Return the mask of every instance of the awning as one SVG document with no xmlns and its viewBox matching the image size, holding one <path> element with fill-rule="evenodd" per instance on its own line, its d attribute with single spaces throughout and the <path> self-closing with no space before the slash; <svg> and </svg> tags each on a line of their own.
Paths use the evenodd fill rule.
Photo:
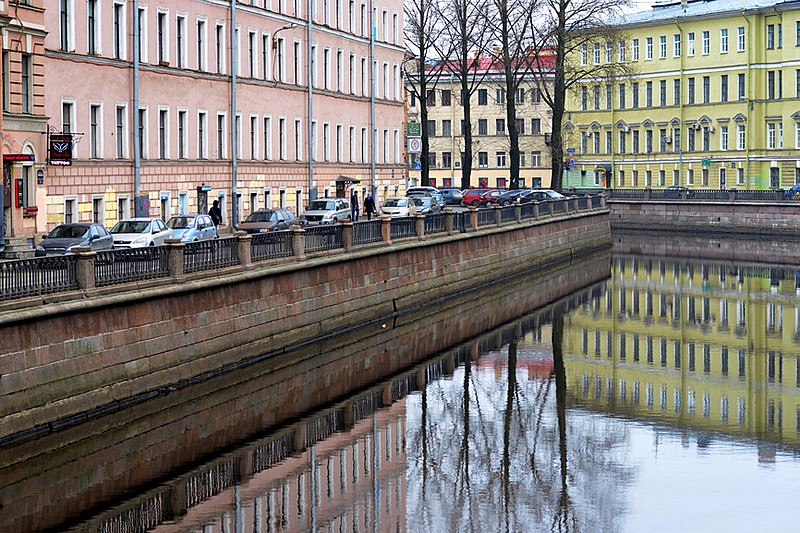
<svg viewBox="0 0 800 533">
<path fill-rule="evenodd" d="M 361 180 L 346 176 L 342 175 L 341 175 L 336 178 L 336 183 L 342 183 L 346 184 L 355 183 L 361 183 Z"/>
</svg>

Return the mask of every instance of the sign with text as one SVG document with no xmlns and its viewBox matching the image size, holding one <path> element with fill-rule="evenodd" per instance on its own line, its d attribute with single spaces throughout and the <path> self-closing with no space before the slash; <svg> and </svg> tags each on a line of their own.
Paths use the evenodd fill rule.
<svg viewBox="0 0 800 533">
<path fill-rule="evenodd" d="M 421 129 L 421 123 L 417 122 L 408 122 L 408 131 L 407 135 L 410 137 L 414 136 L 419 137 L 422 135 Z"/>
<path fill-rule="evenodd" d="M 72 157 L 72 147 L 73 143 L 71 134 L 51 134 L 49 137 L 49 163 L 52 165 L 67 166 L 71 165 Z"/>
</svg>

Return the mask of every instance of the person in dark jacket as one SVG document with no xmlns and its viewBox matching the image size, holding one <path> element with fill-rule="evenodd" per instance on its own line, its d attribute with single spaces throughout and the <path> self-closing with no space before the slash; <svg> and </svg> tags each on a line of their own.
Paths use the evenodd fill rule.
<svg viewBox="0 0 800 533">
<path fill-rule="evenodd" d="M 368 192 L 364 200 L 364 212 L 366 215 L 368 220 L 371 220 L 371 216 L 374 214 L 377 215 L 375 203 L 371 193 Z"/>
<path fill-rule="evenodd" d="M 216 227 L 222 223 L 222 214 L 221 210 L 219 206 L 219 200 L 214 200 L 211 208 L 208 213 Z"/>
<path fill-rule="evenodd" d="M 357 222 L 359 217 L 360 209 L 359 201 L 357 192 L 354 188 L 351 195 L 351 222 Z"/>
</svg>

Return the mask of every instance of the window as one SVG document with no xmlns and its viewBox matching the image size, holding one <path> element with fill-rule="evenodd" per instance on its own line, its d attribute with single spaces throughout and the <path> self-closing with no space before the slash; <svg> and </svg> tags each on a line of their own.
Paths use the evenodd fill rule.
<svg viewBox="0 0 800 533">
<path fill-rule="evenodd" d="M 60 49 L 63 51 L 71 51 L 73 47 L 72 42 L 74 32 L 73 9 L 73 3 L 69 0 L 60 0 L 59 16 L 60 36 Z"/>
<path fill-rule="evenodd" d="M 98 104 L 90 104 L 90 110 L 89 123 L 90 129 L 89 135 L 90 147 L 90 157 L 94 159 L 102 157 L 101 147 L 102 137 L 102 121 L 101 106 Z"/>
<path fill-rule="evenodd" d="M 160 109 L 158 116 L 158 136 L 159 150 L 158 155 L 159 159 L 168 159 L 168 141 L 169 137 L 168 124 L 168 111 L 165 109 Z"/>
<path fill-rule="evenodd" d="M 249 31 L 248 34 L 248 76 L 255 79 L 257 76 L 257 50 L 258 46 L 257 41 L 257 33 L 254 31 Z M 179 64 L 180 60 L 178 60 Z"/>
<path fill-rule="evenodd" d="M 633 39 L 632 42 L 632 57 L 633 61 L 639 61 L 639 39 Z"/>
<path fill-rule="evenodd" d="M 624 63 L 626 59 L 625 57 L 626 53 L 626 46 L 624 41 L 619 41 L 618 44 L 618 60 L 620 63 Z"/>
<path fill-rule="evenodd" d="M 498 151 L 496 154 L 496 158 L 497 168 L 501 168 L 506 166 L 506 152 L 502 151 Z"/>
<path fill-rule="evenodd" d="M 207 71 L 207 50 L 206 45 L 207 41 L 206 28 L 206 20 L 197 20 L 196 36 L 197 66 L 198 71 Z"/>
<path fill-rule="evenodd" d="M 279 158 L 283 161 L 287 159 L 287 150 L 286 127 L 286 119 L 282 116 L 279 120 Z"/>
<path fill-rule="evenodd" d="M 99 25 L 99 21 L 98 0 L 88 0 L 87 5 L 87 20 L 88 46 L 87 48 L 88 54 L 93 55 L 99 53 L 98 47 Z"/>
<path fill-rule="evenodd" d="M 515 103 L 518 104 L 524 104 L 525 100 L 525 89 L 523 88 L 518 88 L 515 95 Z"/>
<path fill-rule="evenodd" d="M 745 74 L 738 74 L 738 100 L 744 100 L 746 96 L 745 79 Z M 800 89 L 800 71 L 798 71 L 798 86 Z M 799 88 L 798 96 L 800 96 L 800 90 Z"/>
<path fill-rule="evenodd" d="M 505 90 L 501 88 L 497 88 L 496 91 L 496 104 L 499 105 L 505 105 Z"/>
<path fill-rule="evenodd" d="M 479 119 L 478 122 L 478 135 L 488 135 L 488 120 L 486 119 Z"/>
<path fill-rule="evenodd" d="M 488 94 L 486 89 L 479 89 L 478 92 L 478 104 L 479 106 L 483 106 L 488 104 Z"/>
<path fill-rule="evenodd" d="M 766 49 L 775 49 L 775 24 L 767 24 L 766 41 Z"/>
<path fill-rule="evenodd" d="M 621 154 L 625 154 L 626 152 L 626 144 L 627 136 L 625 132 L 626 131 L 620 130 L 618 133 L 618 137 L 619 153 Z"/>
<path fill-rule="evenodd" d="M 639 130 L 633 130 L 632 133 L 632 153 L 637 154 L 639 153 L 640 149 L 640 134 Z"/>
<path fill-rule="evenodd" d="M 632 85 L 631 94 L 632 92 L 632 107 L 636 110 L 639 106 L 639 83 L 635 81 Z"/>
<path fill-rule="evenodd" d="M 679 106 L 681 102 L 681 82 L 680 78 L 673 80 L 673 105 Z"/>
<path fill-rule="evenodd" d="M 168 14 L 162 11 L 159 11 L 157 17 L 157 51 L 159 64 L 163 64 L 168 63 L 169 59 L 168 32 L 167 18 Z"/>
<path fill-rule="evenodd" d="M 442 120 L 442 130 L 441 135 L 445 137 L 451 137 L 452 135 L 452 121 L 448 119 L 444 119 L 446 120 Z"/>
<path fill-rule="evenodd" d="M 531 134 L 537 134 L 535 135 L 541 134 L 541 119 L 539 118 L 535 118 L 531 119 Z"/>
<path fill-rule="evenodd" d="M 690 31 L 687 35 L 687 56 L 695 56 L 695 33 Z"/>
<path fill-rule="evenodd" d="M 441 93 L 441 105 L 444 106 L 451 106 L 451 98 L 452 100 L 451 91 L 449 90 L 442 90 Z"/>
<path fill-rule="evenodd" d="M 649 154 L 653 152 L 653 132 L 650 128 L 645 131 L 645 153 Z"/>
<path fill-rule="evenodd" d="M 645 102 L 646 107 L 652 107 L 653 105 L 653 82 L 651 81 L 647 81 L 646 84 L 646 104 Z"/>
<path fill-rule="evenodd" d="M 263 117 L 263 132 L 262 130 L 263 139 L 262 146 L 263 144 L 263 160 L 273 160 L 272 145 L 272 128 L 271 117 Z"/>
<path fill-rule="evenodd" d="M 584 44 L 581 44 L 581 65 L 585 66 L 586 64 L 587 66 L 588 59 L 588 55 L 587 46 L 584 42 Z M 798 40 L 800 43 L 800 23 L 798 23 Z"/>
<path fill-rule="evenodd" d="M 452 167 L 452 153 L 450 152 L 442 152 L 442 168 L 444 168 L 448 169 Z"/>
<path fill-rule="evenodd" d="M 648 60 L 652 60 L 653 56 L 653 41 L 652 37 L 647 37 L 646 40 L 646 46 L 645 59 Z"/>
<path fill-rule="evenodd" d="M 436 125 L 436 121 L 434 120 L 427 120 L 426 123 L 426 131 L 429 136 L 434 137 L 437 135 Z"/>
<path fill-rule="evenodd" d="M 594 50 L 593 57 L 595 66 L 596 65 L 600 64 L 601 55 L 600 54 L 600 44 L 598 43 L 594 43 Z"/>
<path fill-rule="evenodd" d="M 744 52 L 746 43 L 745 38 L 745 27 L 737 27 L 737 52 Z"/>
<path fill-rule="evenodd" d="M 250 159 L 254 160 L 258 158 L 258 116 L 250 116 L 250 143 L 249 141 L 250 148 Z"/>
<path fill-rule="evenodd" d="M 728 102 L 728 75 L 724 74 L 720 78 L 720 102 Z"/>
<path fill-rule="evenodd" d="M 605 47 L 605 54 L 606 58 L 605 59 L 606 63 L 611 63 L 613 59 L 612 45 L 610 42 L 606 42 Z"/>
<path fill-rule="evenodd" d="M 224 55 L 225 45 L 224 25 L 220 24 L 217 24 L 215 30 L 215 40 L 216 62 L 216 72 L 220 74 L 224 73 L 225 59 Z"/>
<path fill-rule="evenodd" d="M 660 90 L 659 97 L 659 103 L 661 107 L 665 107 L 667 100 L 667 80 L 660 80 L 659 86 Z"/>
<path fill-rule="evenodd" d="M 720 53 L 728 53 L 728 29 L 725 28 L 720 30 Z"/>
<path fill-rule="evenodd" d="M 728 151 L 728 126 L 723 124 L 720 128 L 720 151 Z"/>
<path fill-rule="evenodd" d="M 478 158 L 479 168 L 488 168 L 488 152 L 479 152 L 478 154 Z"/>
<path fill-rule="evenodd" d="M 581 110 L 586 111 L 588 107 L 588 90 L 586 86 L 584 85 L 585 86 L 581 86 Z"/>
<path fill-rule="evenodd" d="M 687 150 L 691 152 L 695 150 L 696 131 L 693 127 L 689 127 L 687 131 Z"/>
<path fill-rule="evenodd" d="M 188 112 L 184 109 L 178 111 L 177 119 L 178 133 L 178 159 L 184 159 L 187 157 L 188 149 Z"/>
<path fill-rule="evenodd" d="M 687 100 L 688 104 L 695 104 L 695 78 L 691 77 L 687 79 L 688 87 Z"/>
<path fill-rule="evenodd" d="M 737 150 L 745 150 L 746 130 L 744 124 L 738 124 L 736 128 L 737 128 Z"/>
<path fill-rule="evenodd" d="M 149 145 L 148 130 L 148 121 L 147 108 L 138 108 L 138 125 L 139 147 L 138 145 L 139 152 L 142 158 L 148 158 L 149 154 L 148 145 Z"/>
<path fill-rule="evenodd" d="M 226 159 L 226 115 L 223 113 L 217 113 L 216 132 L 217 139 L 216 148 L 216 155 L 217 159 Z"/>
<path fill-rule="evenodd" d="M 294 147 L 295 161 L 300 161 L 302 157 L 302 148 L 303 144 L 302 131 L 302 123 L 301 119 L 294 119 Z"/>
<path fill-rule="evenodd" d="M 710 103 L 710 76 L 703 76 L 703 103 Z"/>
<path fill-rule="evenodd" d="M 599 111 L 600 107 L 600 86 L 596 84 L 593 88 L 593 97 L 594 109 Z"/>
<path fill-rule="evenodd" d="M 707 56 L 710 52 L 710 31 L 702 31 L 702 54 Z"/>
<path fill-rule="evenodd" d="M 612 107 L 612 87 L 609 83 L 609 85 L 606 85 L 606 109 L 611 111 Z"/>
<path fill-rule="evenodd" d="M 124 4 L 115 3 L 113 7 L 113 55 L 114 59 L 123 59 L 126 33 L 125 22 L 125 8 Z"/>
<path fill-rule="evenodd" d="M 605 146 L 606 151 L 605 153 L 609 154 L 613 153 L 612 136 L 612 132 L 610 131 L 606 131 L 606 148 Z"/>
<path fill-rule="evenodd" d="M 201 110 L 198 114 L 198 153 L 197 155 L 199 159 L 207 159 L 207 136 L 208 126 L 207 113 Z"/>
<path fill-rule="evenodd" d="M 659 151 L 664 154 L 667 150 L 667 130 L 665 129 L 660 129 L 659 132 Z"/>
<path fill-rule="evenodd" d="M 115 111 L 115 123 L 116 157 L 118 159 L 122 159 L 127 157 L 127 107 L 123 104 L 121 105 L 117 105 Z"/>
<path fill-rule="evenodd" d="M 20 89 L 21 107 L 23 113 L 31 113 L 33 105 L 32 78 L 33 67 L 31 54 L 23 53 L 20 56 Z"/>
<path fill-rule="evenodd" d="M 673 45 L 674 43 L 673 50 L 673 56 L 676 57 L 680 57 L 681 53 L 681 35 L 679 34 L 674 34 L 673 39 Z"/>
<path fill-rule="evenodd" d="M 506 134 L 506 130 L 505 119 L 496 119 L 496 134 L 499 135 L 504 135 Z"/>
</svg>

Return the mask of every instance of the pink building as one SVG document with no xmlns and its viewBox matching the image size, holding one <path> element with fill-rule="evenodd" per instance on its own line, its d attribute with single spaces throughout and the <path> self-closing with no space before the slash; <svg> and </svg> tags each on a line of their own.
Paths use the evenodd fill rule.
<svg viewBox="0 0 800 533">
<path fill-rule="evenodd" d="M 245 3 L 168 0 L 156 3 L 119 0 L 114 2 L 59 0 L 45 11 L 44 103 L 51 133 L 73 142 L 71 155 L 53 153 L 45 171 L 46 203 L 38 210 L 46 213 L 40 232 L 66 221 L 98 221 L 108 226 L 141 210 L 164 219 L 176 214 L 206 211 L 214 198 L 222 200 L 224 222 L 229 223 L 236 207 L 240 220 L 252 210 L 285 205 L 299 213 L 311 196 L 335 195 L 336 178 L 344 175 L 366 187 L 374 185 L 379 195 L 395 190 L 403 176 L 403 105 L 400 74 L 402 57 L 402 1 L 374 0 L 375 40 L 371 47 L 369 7 L 367 0 L 255 0 Z M 375 148 L 369 135 L 374 95 Z M 306 14 L 311 3 L 315 12 L 310 30 Z M 370 57 L 374 57 L 374 80 L 370 72 Z"/>
</svg>

